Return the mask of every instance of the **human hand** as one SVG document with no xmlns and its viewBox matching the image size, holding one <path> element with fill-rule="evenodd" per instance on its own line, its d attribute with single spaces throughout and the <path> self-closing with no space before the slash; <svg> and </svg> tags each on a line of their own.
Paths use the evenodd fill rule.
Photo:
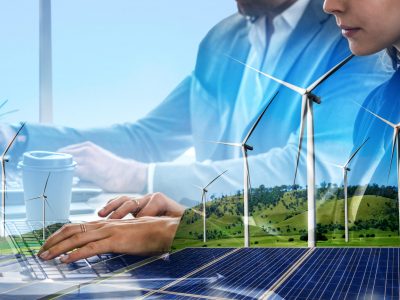
<svg viewBox="0 0 400 300">
<path fill-rule="evenodd" d="M 97 213 L 101 217 L 108 217 L 110 219 L 120 219 L 131 213 L 134 217 L 153 216 L 181 217 L 184 211 L 183 207 L 168 197 L 161 193 L 155 193 L 153 194 L 149 194 L 143 197 L 137 198 L 138 197 L 120 196 L 111 200 Z"/>
<path fill-rule="evenodd" d="M 181 218 L 163 217 L 143 217 L 139 218 L 126 220 L 106 220 L 90 222 L 82 224 L 67 224 L 48 238 L 38 253 L 39 257 L 45 260 L 49 260 L 64 254 L 60 259 L 62 263 L 69 263 L 99 254 L 112 252 L 113 253 L 123 253 L 135 255 L 153 255 L 165 253 L 169 251 Z"/>
<path fill-rule="evenodd" d="M 75 144 L 59 149 L 58 151 L 72 155 L 77 163 L 76 173 L 82 180 L 89 180 L 108 192 L 132 192 L 134 193 L 141 192 L 145 189 L 147 182 L 147 164 L 141 163 L 134 160 L 121 158 L 117 156 L 105 149 L 91 142 L 83 142 L 85 143 Z"/>
</svg>

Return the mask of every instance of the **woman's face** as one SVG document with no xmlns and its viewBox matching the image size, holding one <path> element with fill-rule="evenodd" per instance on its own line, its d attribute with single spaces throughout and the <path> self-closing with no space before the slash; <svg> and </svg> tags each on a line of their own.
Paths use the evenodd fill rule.
<svg viewBox="0 0 400 300">
<path fill-rule="evenodd" d="M 379 51 L 393 45 L 400 51 L 400 0 L 325 0 L 324 5 L 324 10 L 328 13 L 334 14 L 338 25 L 342 30 L 342 34 L 348 39 L 351 51 L 357 55 L 368 55 Z"/>
</svg>

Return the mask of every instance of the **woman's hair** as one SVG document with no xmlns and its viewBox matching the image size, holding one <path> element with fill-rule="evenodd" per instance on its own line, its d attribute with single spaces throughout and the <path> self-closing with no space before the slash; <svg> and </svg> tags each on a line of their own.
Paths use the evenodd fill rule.
<svg viewBox="0 0 400 300">
<path fill-rule="evenodd" d="M 390 57 L 391 58 L 393 67 L 395 70 L 399 69 L 400 63 L 400 57 L 399 52 L 396 48 L 392 46 L 392 47 L 387 48 L 387 52 Z"/>
</svg>

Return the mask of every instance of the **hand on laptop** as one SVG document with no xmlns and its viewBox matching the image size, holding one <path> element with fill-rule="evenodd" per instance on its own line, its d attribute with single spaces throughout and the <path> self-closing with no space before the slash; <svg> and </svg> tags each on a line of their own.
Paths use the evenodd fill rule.
<svg viewBox="0 0 400 300">
<path fill-rule="evenodd" d="M 98 254 L 110 252 L 117 253 L 124 253 L 136 255 L 152 255 L 164 253 L 169 251 L 182 215 L 185 209 L 161 193 L 157 193 L 142 197 L 137 199 L 140 206 L 140 210 L 129 203 L 136 203 L 136 201 L 129 198 L 120 197 L 112 200 L 106 205 L 101 214 L 105 216 L 110 215 L 110 219 L 91 222 L 80 224 L 69 224 L 65 225 L 58 231 L 48 238 L 38 254 L 42 259 L 47 260 L 63 255 L 60 260 L 65 263 L 69 263 Z M 114 218 L 121 217 L 132 212 L 138 218 L 121 220 Z"/>
<path fill-rule="evenodd" d="M 70 263 L 85 258 L 104 253 L 125 253 L 135 255 L 152 255 L 165 253 L 169 251 L 177 228 L 179 224 L 180 218 L 162 217 L 143 217 L 143 218 L 124 220 L 106 220 L 89 222 L 84 224 L 84 231 L 81 224 L 69 224 L 64 226 L 47 240 L 38 254 L 42 259 L 47 260 L 63 255 L 60 259 L 63 263 Z"/>
<path fill-rule="evenodd" d="M 121 158 L 101 147 L 91 142 L 83 142 L 85 143 L 76 144 L 65 147 L 58 150 L 59 152 L 71 154 L 77 163 L 76 173 L 81 179 L 91 181 L 106 191 L 111 192 L 127 192 L 140 193 L 145 189 L 147 182 L 147 164 L 142 163 L 134 160 Z"/>
<path fill-rule="evenodd" d="M 149 194 L 143 197 L 137 198 L 138 197 L 121 196 L 110 200 L 97 214 L 101 217 L 108 217 L 110 219 L 121 219 L 131 213 L 134 217 L 153 216 L 181 217 L 182 216 L 184 209 L 181 205 L 161 193 L 155 193 L 153 194 Z"/>
</svg>

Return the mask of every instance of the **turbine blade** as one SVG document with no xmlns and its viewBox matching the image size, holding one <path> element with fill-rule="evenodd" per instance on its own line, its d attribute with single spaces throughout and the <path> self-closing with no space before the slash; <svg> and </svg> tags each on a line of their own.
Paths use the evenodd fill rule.
<svg viewBox="0 0 400 300">
<path fill-rule="evenodd" d="M 250 175 L 250 171 L 249 167 L 248 160 L 247 150 L 244 151 L 245 157 L 246 166 L 247 172 L 247 181 L 249 190 L 248 195 L 248 203 L 250 203 L 251 193 L 251 186 Z"/>
<path fill-rule="evenodd" d="M 304 134 L 304 130 L 306 118 L 307 110 L 307 101 L 309 101 L 305 98 L 303 98 L 302 102 L 301 115 L 301 119 L 299 137 L 298 150 L 297 154 L 295 170 L 294 182 L 293 185 L 295 185 L 296 181 L 298 168 L 300 156 L 301 154 L 302 145 Z"/>
<path fill-rule="evenodd" d="M 202 204 L 201 215 L 204 216 L 205 216 L 206 212 L 205 211 L 206 195 L 206 193 L 207 192 L 203 191 L 202 195 L 202 199 L 201 206 Z"/>
<path fill-rule="evenodd" d="M 398 142 L 398 130 L 399 129 L 395 128 L 393 136 L 392 147 L 390 163 L 389 167 L 388 178 L 388 182 L 389 180 L 390 175 L 393 159 L 396 143 Z"/>
<path fill-rule="evenodd" d="M 50 175 L 51 175 L 51 172 L 49 172 L 49 173 L 46 180 L 43 192 L 43 194 L 44 196 L 47 188 L 47 187 Z"/>
<path fill-rule="evenodd" d="M 355 156 L 361 149 L 366 143 L 369 139 L 369 136 L 353 153 L 348 160 L 344 166 L 345 167 L 349 166 L 348 165 Z"/>
<path fill-rule="evenodd" d="M 40 199 L 42 198 L 42 196 L 38 196 L 38 197 L 31 198 L 26 200 L 26 201 L 30 201 Z"/>
<path fill-rule="evenodd" d="M 396 128 L 396 125 L 393 123 L 385 119 L 369 110 L 361 105 L 355 101 L 352 101 L 362 108 L 379 119 L 393 128 Z"/>
<path fill-rule="evenodd" d="M 273 96 L 270 101 L 269 101 L 267 105 L 259 116 L 246 136 L 243 142 L 243 144 L 247 143 L 248 140 L 252 134 L 262 118 L 265 113 L 276 97 L 279 92 L 278 90 Z"/>
<path fill-rule="evenodd" d="M 197 185 L 193 184 L 192 183 L 193 186 L 201 190 L 203 190 L 203 188 Z"/>
<path fill-rule="evenodd" d="M 19 109 L 13 109 L 15 110 L 11 110 L 0 114 L 0 118 L 6 115 L 14 113 L 19 111 Z"/>
<path fill-rule="evenodd" d="M 220 177 L 228 171 L 226 170 L 220 174 L 216 177 L 210 182 L 205 186 L 205 189 L 218 179 Z"/>
<path fill-rule="evenodd" d="M 11 141 L 10 141 L 2 155 L 3 160 L 5 156 L 9 150 L 19 134 L 21 132 L 24 127 L 26 123 L 24 122 L 23 122 L 18 130 L 15 134 Z"/>
<path fill-rule="evenodd" d="M 54 216 L 55 214 L 55 212 L 49 202 L 45 197 L 44 200 L 46 204 L 47 204 L 53 214 Z M 53 221 L 55 221 L 54 219 Z"/>
<path fill-rule="evenodd" d="M 250 69 L 255 71 L 260 74 L 276 82 L 281 84 L 294 91 L 302 95 L 306 93 L 306 90 L 302 88 L 289 83 L 274 77 L 255 68 L 232 57 L 227 55 L 229 58 L 241 64 Z"/>
<path fill-rule="evenodd" d="M 337 167 L 341 169 L 345 168 L 344 167 L 344 166 L 337 164 L 329 162 L 326 163 L 335 167 Z"/>
<path fill-rule="evenodd" d="M 351 54 L 327 72 L 319 78 L 307 88 L 307 92 L 311 92 L 327 79 L 332 75 L 350 60 L 355 56 L 352 54 Z"/>
<path fill-rule="evenodd" d="M 226 145 L 231 146 L 238 147 L 242 147 L 242 144 L 238 143 L 233 143 L 223 142 L 211 141 L 209 141 L 213 143 Z"/>
<path fill-rule="evenodd" d="M 4 100 L 0 105 L 0 109 L 4 107 L 3 106 L 8 102 L 8 99 Z"/>
</svg>

